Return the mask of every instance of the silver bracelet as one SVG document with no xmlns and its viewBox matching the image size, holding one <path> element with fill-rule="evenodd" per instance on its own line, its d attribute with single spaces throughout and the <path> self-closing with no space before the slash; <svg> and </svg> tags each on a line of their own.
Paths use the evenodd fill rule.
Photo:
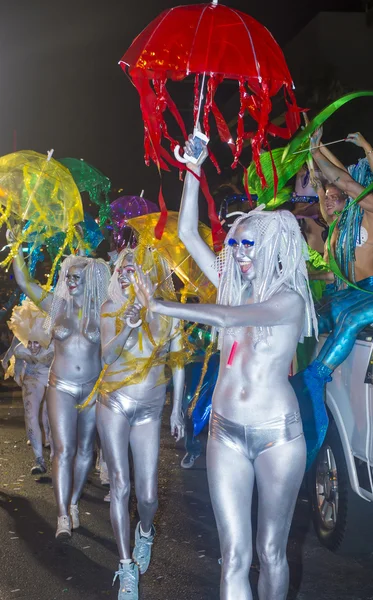
<svg viewBox="0 0 373 600">
<path fill-rule="evenodd" d="M 373 153 L 373 147 L 370 151 L 366 152 L 365 151 L 366 156 L 367 156 Z"/>
<path fill-rule="evenodd" d="M 130 320 L 130 317 L 127 317 L 126 320 L 126 324 L 131 328 L 135 328 L 141 325 L 142 323 L 142 319 L 140 318 L 137 322 L 133 324 Z"/>
</svg>

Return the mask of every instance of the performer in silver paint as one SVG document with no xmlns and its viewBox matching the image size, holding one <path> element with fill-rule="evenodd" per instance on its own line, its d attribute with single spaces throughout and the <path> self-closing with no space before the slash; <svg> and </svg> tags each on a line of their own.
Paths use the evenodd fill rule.
<svg viewBox="0 0 373 600">
<path fill-rule="evenodd" d="M 207 468 L 210 493 L 219 534 L 222 557 L 220 600 L 252 600 L 248 577 L 252 558 L 252 530 L 250 517 L 253 487 L 256 478 L 259 497 L 258 530 L 256 545 L 261 567 L 258 589 L 260 600 L 286 600 L 289 582 L 286 546 L 296 500 L 305 469 L 306 451 L 297 399 L 288 380 L 289 368 L 299 340 L 312 334 L 312 323 L 317 333 L 317 324 L 309 288 L 301 233 L 295 218 L 287 211 L 270 212 L 254 211 L 237 219 L 228 234 L 224 249 L 216 262 L 215 255 L 198 235 L 198 180 L 187 172 L 179 220 L 179 236 L 198 265 L 218 289 L 218 305 L 162 303 L 153 298 L 154 286 L 138 268 L 134 284 L 138 300 L 152 312 L 207 324 L 219 328 L 220 368 L 213 399 L 207 454 Z M 191 138 L 184 149 L 188 155 L 194 153 Z M 188 163 L 188 167 L 199 175 L 200 167 Z"/>
<path fill-rule="evenodd" d="M 47 469 L 43 456 L 42 433 L 39 422 L 39 412 L 41 404 L 43 403 L 42 413 L 44 430 L 46 435 L 46 441 L 50 443 L 50 430 L 48 418 L 45 409 L 45 404 L 44 400 L 48 381 L 49 368 L 53 360 L 54 352 L 53 342 L 48 348 L 43 348 L 41 344 L 37 341 L 30 339 L 26 349 L 21 343 L 17 345 L 14 351 L 15 358 L 26 363 L 21 382 L 22 392 L 25 414 L 25 419 L 27 439 L 30 441 L 35 457 L 35 464 L 30 473 L 33 475 L 46 473 Z"/>
<path fill-rule="evenodd" d="M 140 317 L 139 306 L 132 303 L 135 299 L 129 278 L 135 271 L 135 257 L 132 249 L 125 249 L 119 255 L 109 288 L 109 299 L 102 308 L 101 334 L 102 342 L 102 357 L 107 369 L 98 395 L 97 414 L 97 424 L 103 450 L 109 473 L 111 498 L 110 515 L 121 562 L 113 580 L 120 576 L 119 600 L 137 600 L 139 573 L 145 573 L 149 565 L 155 532 L 153 519 L 158 506 L 157 490 L 161 419 L 166 393 L 166 384 L 164 373 L 167 354 L 178 355 L 182 347 L 178 320 L 148 314 L 147 320 L 154 346 Z M 185 434 L 181 407 L 184 383 L 184 369 L 176 360 L 171 364 L 173 379 L 173 408 L 171 416 L 171 433 L 178 441 Z M 131 447 L 134 465 L 135 487 L 140 521 L 136 526 L 135 545 L 131 559 L 130 546 L 130 524 L 128 508 L 130 489 L 129 458 L 129 446 Z M 116 324 L 115 314 L 128 303 L 121 322 Z M 152 356 L 156 347 L 156 363 L 152 366 Z"/>
<path fill-rule="evenodd" d="M 30 277 L 21 250 L 13 262 L 15 279 L 22 291 L 48 314 L 45 327 L 47 332 L 51 332 L 54 341 L 55 353 L 50 371 L 46 399 L 54 450 L 52 465 L 52 479 L 58 510 L 58 518 L 56 538 L 71 537 L 71 529 L 79 528 L 79 516 L 78 503 L 92 463 L 96 427 L 94 405 L 81 412 L 75 406 L 83 403 L 90 394 L 101 371 L 100 336 L 100 307 L 106 298 L 110 274 L 108 266 L 102 260 L 76 256 L 70 256 L 63 261 L 58 281 L 54 293 L 45 294 L 43 288 Z M 13 235 L 9 232 L 8 239 L 13 240 Z"/>
</svg>

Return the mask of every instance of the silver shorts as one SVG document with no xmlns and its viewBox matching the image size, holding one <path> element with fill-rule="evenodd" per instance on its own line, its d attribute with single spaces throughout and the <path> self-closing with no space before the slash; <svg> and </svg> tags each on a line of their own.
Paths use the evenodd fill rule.
<svg viewBox="0 0 373 600">
<path fill-rule="evenodd" d="M 92 390 L 98 378 L 96 377 L 89 381 L 82 384 L 71 382 L 64 379 L 58 378 L 54 373 L 50 371 L 48 385 L 60 391 L 72 396 L 76 402 L 80 402 L 88 397 Z"/>
<path fill-rule="evenodd" d="M 261 454 L 277 445 L 291 441 L 303 436 L 303 428 L 299 412 L 291 413 L 256 426 L 244 425 L 230 421 L 214 411 L 212 411 L 209 430 L 209 436 L 236 451 L 246 456 L 249 460 L 253 461 Z"/>
<path fill-rule="evenodd" d="M 146 402 L 135 400 L 125 394 L 120 390 L 109 393 L 100 393 L 97 399 L 97 401 L 111 410 L 125 417 L 131 426 L 140 425 L 159 420 L 161 418 L 165 401 L 165 395 L 164 391 L 160 394 L 155 395 L 150 402 Z"/>
</svg>

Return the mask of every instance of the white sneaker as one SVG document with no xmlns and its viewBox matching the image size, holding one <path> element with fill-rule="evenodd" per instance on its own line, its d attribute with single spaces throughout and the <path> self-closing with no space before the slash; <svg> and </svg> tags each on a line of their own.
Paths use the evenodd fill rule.
<svg viewBox="0 0 373 600">
<path fill-rule="evenodd" d="M 111 502 L 111 498 L 110 489 L 108 493 L 104 498 L 104 501 L 107 502 Z"/>
<path fill-rule="evenodd" d="M 70 518 L 68 515 L 64 515 L 60 517 L 58 517 L 56 534 L 55 535 L 56 539 L 63 539 L 70 538 L 71 536 L 71 525 Z"/>
<path fill-rule="evenodd" d="M 79 511 L 78 506 L 76 503 L 75 505 L 71 504 L 70 507 L 70 515 L 72 523 L 72 527 L 71 525 L 72 530 L 78 529 L 80 525 L 79 516 Z"/>
<path fill-rule="evenodd" d="M 124 564 L 120 563 L 118 569 L 115 573 L 113 581 L 113 586 L 118 576 L 120 581 L 119 585 L 118 600 L 138 600 L 139 569 L 137 565 L 133 562 L 128 564 Z"/>
</svg>

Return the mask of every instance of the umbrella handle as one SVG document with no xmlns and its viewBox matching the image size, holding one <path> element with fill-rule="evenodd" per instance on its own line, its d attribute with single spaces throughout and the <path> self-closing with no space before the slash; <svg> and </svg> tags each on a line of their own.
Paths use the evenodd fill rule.
<svg viewBox="0 0 373 600">
<path fill-rule="evenodd" d="M 190 157 L 187 159 L 180 155 L 180 145 L 176 145 L 178 146 L 175 146 L 174 151 L 175 158 L 181 163 L 185 164 L 188 162 L 190 162 Z"/>
</svg>

